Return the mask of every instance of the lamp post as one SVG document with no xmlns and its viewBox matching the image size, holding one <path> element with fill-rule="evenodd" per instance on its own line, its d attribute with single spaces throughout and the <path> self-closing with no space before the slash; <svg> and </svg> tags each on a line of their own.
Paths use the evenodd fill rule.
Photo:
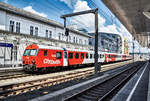
<svg viewBox="0 0 150 101">
<path fill-rule="evenodd" d="M 134 42 L 135 38 L 133 36 L 133 64 L 134 62 L 134 50 L 135 46 L 134 48 Z"/>
</svg>

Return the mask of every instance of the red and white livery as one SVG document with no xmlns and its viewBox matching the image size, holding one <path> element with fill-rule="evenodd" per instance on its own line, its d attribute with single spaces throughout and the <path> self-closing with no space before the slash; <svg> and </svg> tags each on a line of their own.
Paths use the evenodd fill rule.
<svg viewBox="0 0 150 101">
<path fill-rule="evenodd" d="M 23 59 L 23 65 L 25 70 L 29 70 L 34 71 L 43 69 L 47 69 L 53 67 L 73 66 L 81 65 L 85 65 L 94 64 L 94 51 L 81 50 L 73 49 L 62 48 L 58 47 L 48 46 L 32 44 L 32 45 L 27 46 L 24 52 Z M 99 52 L 98 53 L 98 62 L 104 63 L 105 62 L 112 62 L 126 60 L 132 58 L 129 55 L 113 53 Z"/>
</svg>

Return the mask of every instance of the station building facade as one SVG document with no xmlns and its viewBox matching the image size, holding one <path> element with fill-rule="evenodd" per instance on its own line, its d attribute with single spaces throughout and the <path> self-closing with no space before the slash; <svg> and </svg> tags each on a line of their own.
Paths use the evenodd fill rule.
<svg viewBox="0 0 150 101">
<path fill-rule="evenodd" d="M 69 28 L 69 37 L 66 36 L 65 37 L 63 24 L 61 24 L 57 22 L 38 15 L 28 12 L 23 10 L 4 3 L 0 2 L 0 65 L 6 64 L 10 64 L 15 62 L 17 64 L 21 64 L 22 60 L 23 51 L 27 45 L 32 43 L 41 44 L 45 44 L 62 47 L 68 47 L 75 48 L 75 46 L 81 46 L 83 49 L 83 46 L 88 46 L 89 40 L 90 37 L 91 39 L 91 36 L 85 33 L 79 31 L 75 29 Z M 12 47 L 7 47 L 10 46 Z"/>
</svg>

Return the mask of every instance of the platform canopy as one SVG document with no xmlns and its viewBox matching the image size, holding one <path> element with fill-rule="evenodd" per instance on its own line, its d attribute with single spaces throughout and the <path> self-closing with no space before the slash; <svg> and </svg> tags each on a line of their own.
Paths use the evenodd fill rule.
<svg viewBox="0 0 150 101">
<path fill-rule="evenodd" d="M 150 0 L 102 0 L 103 2 L 114 14 L 122 23 L 135 38 L 142 46 L 147 46 L 148 44 L 148 36 L 150 33 Z"/>
</svg>

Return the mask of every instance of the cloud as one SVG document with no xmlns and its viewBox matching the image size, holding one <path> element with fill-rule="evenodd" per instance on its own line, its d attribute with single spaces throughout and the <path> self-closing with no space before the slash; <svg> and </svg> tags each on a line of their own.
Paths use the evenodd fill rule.
<svg viewBox="0 0 150 101">
<path fill-rule="evenodd" d="M 24 10 L 38 15 L 43 17 L 47 17 L 48 16 L 44 13 L 37 12 L 37 11 L 32 8 L 32 6 L 28 6 L 23 8 Z"/>
<path fill-rule="evenodd" d="M 68 7 L 73 8 L 75 3 L 78 1 L 76 0 L 60 0 L 60 1 L 65 3 L 65 5 L 66 3 Z"/>
<path fill-rule="evenodd" d="M 89 32 L 93 32 L 94 30 L 94 22 L 95 22 L 94 18 L 94 14 L 83 14 L 85 15 L 76 16 L 71 18 L 70 22 L 77 25 L 79 29 L 80 28 L 86 28 Z M 87 10 L 91 10 L 91 9 L 88 5 L 86 1 L 84 1 L 78 0 L 74 6 L 74 8 L 73 12 L 77 12 Z M 105 19 L 103 18 L 99 15 L 98 14 L 99 26 L 104 26 L 105 22 Z"/>
<path fill-rule="evenodd" d="M 115 33 L 121 35 L 121 33 L 117 30 L 117 26 L 115 24 L 111 25 L 103 26 L 99 28 L 100 30 L 100 32 Z"/>
<path fill-rule="evenodd" d="M 8 3 L 8 0 L 4 0 L 5 3 Z"/>
<path fill-rule="evenodd" d="M 94 23 L 95 21 L 94 14 L 84 14 L 86 15 L 82 15 L 74 17 L 70 20 L 70 22 L 77 25 L 78 29 L 82 28 L 86 28 L 88 32 L 92 33 L 93 31 L 94 33 L 95 28 L 94 30 L 95 26 L 94 28 L 95 24 Z M 121 36 L 121 34 L 118 30 L 116 25 L 115 24 L 111 25 L 109 25 L 105 26 L 106 20 L 107 19 L 103 18 L 100 14 L 98 14 L 98 18 L 99 32 L 103 32 L 112 33 L 120 34 Z M 91 8 L 89 7 L 87 2 L 85 1 L 78 0 L 74 6 L 74 8 L 73 12 L 77 12 L 87 10 L 91 10 Z"/>
<path fill-rule="evenodd" d="M 106 23 L 106 19 L 104 18 L 99 14 L 98 13 L 99 30 L 100 32 L 115 33 L 123 36 L 124 37 L 132 37 L 130 33 L 128 32 L 124 26 L 120 24 L 120 26 L 115 25 L 117 24 L 108 25 L 104 24 Z M 72 17 L 73 18 L 69 21 L 73 24 L 77 24 L 75 25 L 79 28 L 85 28 L 89 31 L 87 32 L 94 32 L 94 20 L 95 22 L 94 14 L 87 14 L 83 15 Z M 91 9 L 88 5 L 87 1 L 78 0 L 74 6 L 74 8 L 73 12 L 78 12 L 87 10 L 91 10 Z M 65 1 L 69 1 L 67 0 L 62 0 Z M 72 0 L 68 0 L 70 1 Z"/>
</svg>

